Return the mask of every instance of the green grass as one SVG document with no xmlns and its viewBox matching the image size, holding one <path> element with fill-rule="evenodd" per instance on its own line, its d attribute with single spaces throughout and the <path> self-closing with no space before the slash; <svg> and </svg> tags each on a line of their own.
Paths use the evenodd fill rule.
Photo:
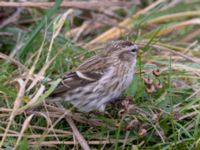
<svg viewBox="0 0 200 150">
<path fill-rule="evenodd" d="M 72 117 L 75 122 L 76 127 L 88 143 L 91 149 L 113 149 L 138 150 L 142 149 L 147 150 L 169 150 L 173 149 L 178 150 L 200 149 L 200 98 L 199 94 L 200 84 L 200 67 L 199 42 L 198 44 L 199 35 L 188 41 L 182 40 L 187 37 L 199 29 L 195 23 L 181 29 L 159 36 L 159 33 L 171 25 L 180 23 L 200 16 L 182 17 L 176 19 L 164 20 L 159 23 L 152 24 L 148 24 L 148 21 L 163 16 L 179 12 L 196 11 L 200 9 L 199 1 L 195 1 L 188 3 L 184 1 L 178 4 L 168 8 L 170 2 L 166 1 L 147 13 L 135 19 L 131 24 L 134 28 L 134 32 L 122 35 L 118 39 L 128 39 L 134 41 L 142 46 L 140 55 L 138 58 L 137 69 L 132 83 L 129 88 L 125 91 L 122 97 L 132 96 L 129 105 L 128 110 L 124 110 L 120 105 L 121 101 L 108 105 L 106 110 L 110 114 L 81 113 L 74 109 L 71 104 L 65 103 L 65 108 L 72 111 Z M 53 37 L 58 30 L 59 22 L 66 10 L 62 9 L 55 11 L 61 1 L 56 1 L 57 3 L 49 10 L 44 14 L 37 9 L 29 9 L 39 14 L 34 16 L 27 12 L 21 15 L 29 16 L 33 20 L 38 18 L 43 18 L 40 23 L 34 22 L 24 25 L 17 26 L 15 23 L 0 29 L 0 32 L 5 32 L 14 35 L 1 37 L 0 44 L 0 51 L 8 56 L 15 53 L 12 59 L 22 63 L 28 70 L 31 75 L 28 81 L 28 74 L 19 66 L 5 58 L 0 60 L 0 142 L 5 134 L 6 128 L 8 128 L 7 136 L 2 144 L 2 149 L 11 149 L 15 146 L 20 149 L 26 149 L 31 147 L 35 149 L 73 149 L 82 149 L 79 144 L 74 144 L 74 139 L 73 132 L 67 121 L 63 118 L 61 112 L 56 112 L 55 108 L 48 111 L 40 110 L 35 114 L 27 125 L 23 123 L 32 114 L 25 114 L 24 111 L 28 103 L 38 94 L 37 102 L 46 98 L 55 88 L 60 81 L 61 75 L 65 72 L 75 69 L 83 60 L 88 58 L 96 53 L 82 47 L 104 31 L 110 28 L 106 25 L 86 34 L 81 35 L 78 41 L 73 42 L 73 37 L 65 36 L 65 32 L 73 30 L 77 25 L 72 25 L 71 19 L 67 16 L 59 33 L 54 39 Z M 153 80 L 153 84 L 160 82 L 163 88 L 158 89 L 151 93 L 148 93 L 143 78 L 149 78 Z M 17 87 L 16 79 L 23 79 L 25 84 L 26 80 L 25 92 L 20 99 L 21 104 L 17 107 L 16 99 L 20 89 L 19 84 Z M 38 79 L 35 75 L 40 72 L 44 78 L 40 79 L 28 92 L 27 90 L 33 80 Z M 18 145 L 15 145 L 23 126 L 26 128 L 23 133 Z M 159 68 L 162 73 L 158 76 L 153 75 L 152 71 Z M 85 22 L 84 16 L 75 16 L 76 21 Z M 16 47 L 21 44 L 23 45 L 20 51 L 16 51 Z M 14 115 L 13 121 L 9 119 L 13 111 Z M 137 10 L 142 9 L 146 3 L 143 3 Z M 43 94 L 39 93 L 44 85 Z M 23 16 L 18 20 L 23 22 Z M 14 106 L 16 106 L 18 111 L 14 111 Z M 133 13 L 132 8 L 128 9 Z M 11 123 L 8 129 L 9 122 Z"/>
</svg>

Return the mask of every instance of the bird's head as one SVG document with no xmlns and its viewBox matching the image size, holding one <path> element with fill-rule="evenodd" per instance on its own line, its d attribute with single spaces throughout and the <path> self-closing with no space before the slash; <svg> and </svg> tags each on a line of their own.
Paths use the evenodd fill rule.
<svg viewBox="0 0 200 150">
<path fill-rule="evenodd" d="M 138 46 L 135 44 L 129 41 L 119 40 L 115 41 L 113 41 L 108 44 L 106 50 L 105 48 L 105 53 L 107 56 L 113 58 L 111 57 L 117 58 L 122 61 L 124 61 L 131 62 L 136 59 L 138 50 Z"/>
</svg>

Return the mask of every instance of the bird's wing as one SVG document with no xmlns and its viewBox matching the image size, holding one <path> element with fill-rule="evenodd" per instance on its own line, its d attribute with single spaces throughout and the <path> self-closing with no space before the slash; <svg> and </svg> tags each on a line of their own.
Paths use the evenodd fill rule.
<svg viewBox="0 0 200 150">
<path fill-rule="evenodd" d="M 107 70 L 108 68 L 105 58 L 97 56 L 95 56 L 82 63 L 75 72 L 66 73 L 64 76 L 62 81 L 61 82 L 52 94 L 53 95 L 58 95 L 71 90 L 78 87 L 82 86 L 86 86 L 88 84 L 96 81 L 100 79 Z"/>
<path fill-rule="evenodd" d="M 102 76 L 108 67 L 108 65 L 105 57 L 95 56 L 91 58 L 81 64 L 78 68 L 76 72 L 78 75 L 78 76 L 87 80 L 94 81 L 99 80 Z"/>
</svg>

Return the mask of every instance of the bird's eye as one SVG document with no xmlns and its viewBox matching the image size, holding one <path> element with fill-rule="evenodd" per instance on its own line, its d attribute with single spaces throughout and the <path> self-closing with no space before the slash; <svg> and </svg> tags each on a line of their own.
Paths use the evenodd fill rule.
<svg viewBox="0 0 200 150">
<path fill-rule="evenodd" d="M 133 52 L 136 52 L 137 49 L 134 48 L 130 50 Z"/>
<path fill-rule="evenodd" d="M 132 44 L 132 45 L 128 47 L 129 51 L 134 52 L 134 53 L 138 51 L 138 46 L 134 44 Z"/>
<path fill-rule="evenodd" d="M 135 47 L 130 50 L 133 52 L 137 52 L 139 50 L 137 49 L 139 48 Z"/>
</svg>

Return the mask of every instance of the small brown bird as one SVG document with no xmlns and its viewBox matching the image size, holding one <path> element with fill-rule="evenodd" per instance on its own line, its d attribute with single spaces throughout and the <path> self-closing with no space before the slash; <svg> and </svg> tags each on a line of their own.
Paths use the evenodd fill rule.
<svg viewBox="0 0 200 150">
<path fill-rule="evenodd" d="M 98 110 L 104 112 L 106 104 L 114 100 L 119 97 L 122 92 L 128 87 L 131 82 L 133 78 L 135 69 L 138 46 L 128 41 L 118 40 L 120 41 L 114 41 L 109 43 L 105 49 L 101 54 L 94 56 L 84 62 L 78 67 L 76 71 L 68 73 L 64 76 L 62 81 L 52 94 L 51 96 L 56 97 L 61 97 L 65 100 L 71 103 L 81 111 L 88 112 L 94 110 Z"/>
</svg>

